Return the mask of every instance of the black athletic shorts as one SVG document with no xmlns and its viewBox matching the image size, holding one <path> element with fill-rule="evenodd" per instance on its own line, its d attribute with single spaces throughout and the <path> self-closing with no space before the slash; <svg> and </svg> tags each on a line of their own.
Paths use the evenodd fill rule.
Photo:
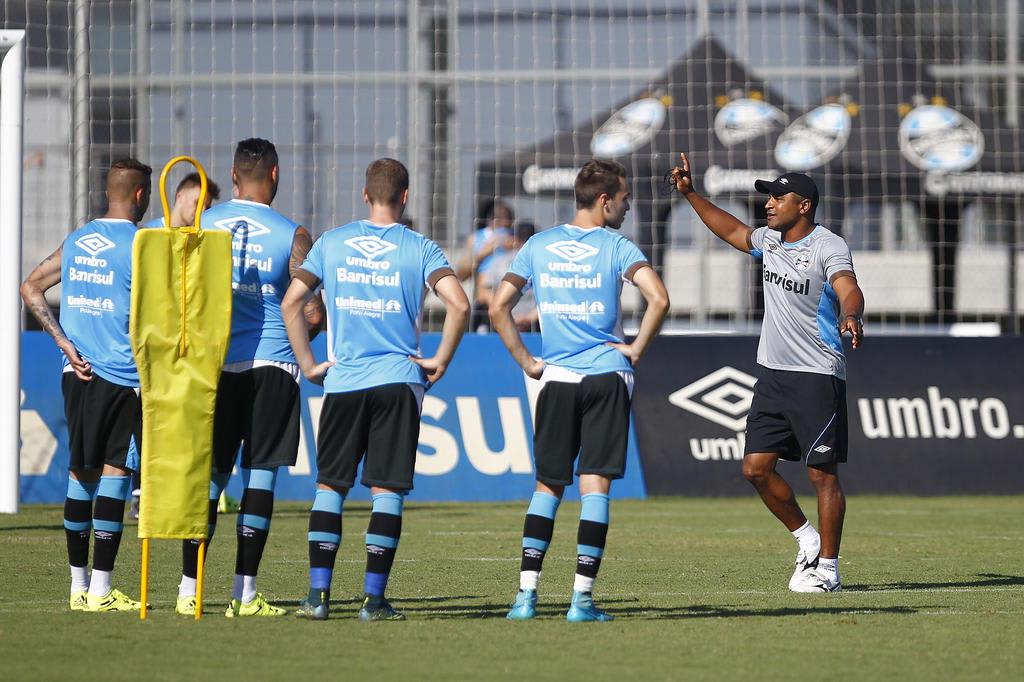
<svg viewBox="0 0 1024 682">
<path fill-rule="evenodd" d="M 99 470 L 106 464 L 124 469 L 134 468 L 136 462 L 128 462 L 129 448 L 134 437 L 137 452 L 141 453 L 142 423 L 141 402 L 137 388 L 122 386 L 106 380 L 94 373 L 91 381 L 82 381 L 72 372 L 64 372 L 62 379 L 62 387 L 69 438 L 70 459 L 69 468 L 73 470 Z"/>
<path fill-rule="evenodd" d="M 789 461 L 805 461 L 808 466 L 847 461 L 847 413 L 845 381 L 830 375 L 795 371 L 777 370 L 761 367 L 747 419 L 745 453 L 773 453 Z"/>
<path fill-rule="evenodd" d="M 240 446 L 244 443 L 241 467 L 246 468 L 272 468 L 295 465 L 297 457 L 300 423 L 299 384 L 287 370 L 273 366 L 262 366 L 240 372 L 222 372 L 217 391 L 213 434 L 214 470 L 221 473 L 231 473 Z"/>
<path fill-rule="evenodd" d="M 537 399 L 534 442 L 534 453 L 537 480 L 548 485 L 571 485 L 573 481 L 573 462 L 579 457 L 575 475 L 596 474 L 617 480 L 624 475 L 630 416 L 630 394 L 625 382 L 616 372 L 585 376 L 580 383 L 549 381 L 543 386 Z"/>
<path fill-rule="evenodd" d="M 364 458 L 361 482 L 366 487 L 374 486 L 407 492 L 413 488 L 413 478 L 420 425 L 420 405 L 412 387 L 405 383 L 394 383 L 356 391 L 325 394 L 320 415 L 317 443 L 318 483 L 350 489 L 354 485 L 357 468 Z"/>
</svg>

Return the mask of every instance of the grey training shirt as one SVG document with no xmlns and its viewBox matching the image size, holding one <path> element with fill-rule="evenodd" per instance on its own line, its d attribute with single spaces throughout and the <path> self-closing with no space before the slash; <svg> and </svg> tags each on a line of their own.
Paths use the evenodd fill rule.
<svg viewBox="0 0 1024 682">
<path fill-rule="evenodd" d="M 853 271 L 851 252 L 845 240 L 819 224 L 805 237 L 796 243 L 783 243 L 780 232 L 764 227 L 757 228 L 751 234 L 752 255 L 763 258 L 763 282 L 765 310 L 757 357 L 759 365 L 774 369 L 818 373 L 846 379 L 846 364 L 838 328 L 840 308 L 837 296 L 828 280 L 839 271 Z"/>
</svg>

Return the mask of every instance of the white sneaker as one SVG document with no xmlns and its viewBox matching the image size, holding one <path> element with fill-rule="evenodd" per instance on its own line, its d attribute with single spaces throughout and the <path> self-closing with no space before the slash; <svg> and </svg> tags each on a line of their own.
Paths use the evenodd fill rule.
<svg viewBox="0 0 1024 682">
<path fill-rule="evenodd" d="M 789 588 L 791 591 L 803 593 L 836 592 L 842 591 L 841 582 L 838 573 L 827 571 L 815 566 L 804 571 L 798 581 L 791 580 Z"/>
<path fill-rule="evenodd" d="M 804 574 L 808 571 L 817 568 L 819 555 L 816 552 L 812 557 L 801 548 L 798 552 L 795 563 L 795 569 L 789 581 L 789 590 L 797 592 L 802 592 L 806 590 L 798 589 L 798 587 L 803 584 Z"/>
</svg>

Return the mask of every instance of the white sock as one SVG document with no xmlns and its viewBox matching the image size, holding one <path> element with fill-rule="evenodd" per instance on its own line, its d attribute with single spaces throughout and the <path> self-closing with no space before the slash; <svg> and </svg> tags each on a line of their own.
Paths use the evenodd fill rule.
<svg viewBox="0 0 1024 682">
<path fill-rule="evenodd" d="M 818 569 L 833 573 L 838 576 L 838 559 L 834 558 L 828 559 L 819 557 Z"/>
<path fill-rule="evenodd" d="M 183 574 L 179 586 L 178 598 L 195 596 L 197 592 L 197 579 L 188 577 Z"/>
<path fill-rule="evenodd" d="M 803 549 L 805 553 L 811 557 L 816 556 L 820 550 L 820 536 L 817 530 L 808 521 L 799 528 L 791 533 L 797 540 L 801 549 Z"/>
<path fill-rule="evenodd" d="M 234 583 L 232 595 L 233 599 L 237 599 L 244 603 L 248 603 L 255 599 L 257 593 L 256 584 L 256 576 L 245 576 L 236 574 L 234 577 Z"/>
<path fill-rule="evenodd" d="M 574 592 L 585 592 L 589 593 L 593 591 L 593 587 L 595 580 L 595 578 L 583 576 L 579 574 L 575 574 L 574 585 Z"/>
<path fill-rule="evenodd" d="M 520 590 L 536 590 L 538 585 L 540 575 L 540 571 L 521 571 L 520 576 Z"/>
<path fill-rule="evenodd" d="M 71 585 L 70 589 L 71 593 L 82 592 L 87 591 L 89 587 L 89 571 L 87 566 L 80 567 L 70 566 L 71 576 Z"/>
<path fill-rule="evenodd" d="M 89 594 L 98 597 L 105 597 L 111 590 L 111 578 L 112 572 L 108 571 L 102 571 L 94 569 L 91 573 L 91 579 L 89 589 Z"/>
</svg>

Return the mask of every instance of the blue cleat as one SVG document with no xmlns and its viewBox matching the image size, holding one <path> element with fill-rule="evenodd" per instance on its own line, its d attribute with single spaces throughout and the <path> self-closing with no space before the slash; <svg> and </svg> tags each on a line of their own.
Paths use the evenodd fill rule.
<svg viewBox="0 0 1024 682">
<path fill-rule="evenodd" d="M 296 617 L 305 618 L 311 620 L 327 620 L 329 616 L 330 605 L 330 600 L 329 591 L 323 590 L 311 590 L 307 598 L 301 601 L 298 608 L 295 613 Z"/>
<path fill-rule="evenodd" d="M 508 620 L 521 621 L 535 618 L 536 612 L 537 594 L 536 590 L 520 590 L 517 594 L 512 608 L 506 616 Z"/>
<path fill-rule="evenodd" d="M 396 621 L 405 620 L 405 615 L 394 609 L 390 603 L 381 596 L 375 596 L 367 594 L 358 615 L 358 620 L 363 621 Z"/>
<path fill-rule="evenodd" d="M 573 623 L 584 622 L 603 622 L 613 620 L 613 616 L 600 609 L 594 604 L 592 594 L 584 592 L 574 592 L 571 605 L 566 615 L 566 620 Z"/>
</svg>

